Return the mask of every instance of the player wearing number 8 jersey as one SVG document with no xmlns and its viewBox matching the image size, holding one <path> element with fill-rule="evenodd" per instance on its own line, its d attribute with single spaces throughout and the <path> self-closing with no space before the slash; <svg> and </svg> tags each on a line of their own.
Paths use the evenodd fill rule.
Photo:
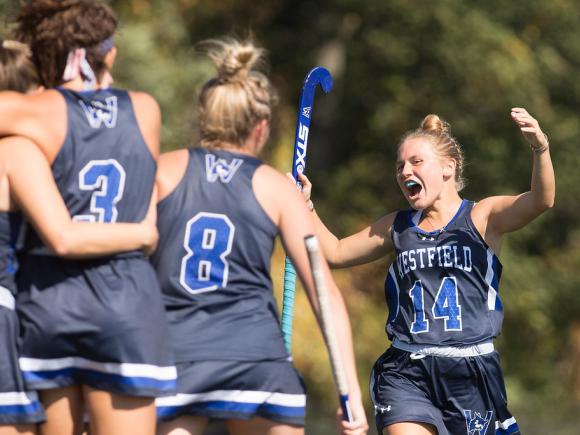
<svg viewBox="0 0 580 435">
<path fill-rule="evenodd" d="M 76 434 L 82 432 L 84 403 L 89 415 L 92 434 L 153 434 L 155 429 L 154 397 L 173 392 L 176 374 L 167 340 L 167 327 L 160 291 L 153 270 L 142 251 L 134 251 L 97 260 L 62 260 L 52 255 L 33 231 L 27 235 L 21 261 L 17 307 L 21 325 L 21 351 L 20 366 L 28 386 L 40 390 L 48 420 L 42 431 L 48 434 Z M 117 54 L 112 39 L 117 20 L 107 5 L 87 0 L 40 0 L 22 5 L 18 19 L 17 35 L 30 44 L 43 84 L 52 89 L 36 95 L 4 93 L 0 96 L 0 129 L 1 133 L 23 136 L 35 142 L 49 161 L 56 184 L 74 220 L 95 223 L 138 222 L 145 219 L 153 192 L 159 143 L 160 115 L 156 102 L 147 94 L 109 89 L 111 67 Z"/>
<path fill-rule="evenodd" d="M 306 397 L 303 384 L 284 346 L 270 275 L 270 262 L 276 236 L 280 234 L 311 299 L 314 291 L 303 237 L 313 231 L 312 222 L 298 192 L 288 179 L 257 159 L 269 135 L 269 123 L 274 96 L 269 80 L 254 68 L 262 52 L 251 43 L 232 40 L 217 40 L 205 44 L 210 56 L 217 65 L 218 76 L 206 83 L 201 91 L 198 104 L 201 148 L 170 152 L 160 156 L 158 220 L 160 242 L 152 260 L 163 290 L 178 373 L 177 395 L 156 399 L 161 434 L 202 434 L 209 418 L 224 418 L 231 434 L 302 434 L 303 430 Z M 354 435 L 367 432 L 354 363 L 348 319 L 342 299 L 326 267 L 325 273 L 329 283 L 331 306 L 337 319 L 354 405 L 355 422 L 342 424 L 342 430 Z"/>
<path fill-rule="evenodd" d="M 420 128 L 405 135 L 399 144 L 397 164 L 397 181 L 412 209 L 388 214 L 357 234 L 338 240 L 314 213 L 318 236 L 331 265 L 341 267 L 365 263 L 394 252 L 395 258 L 387 273 L 385 289 L 389 310 L 386 331 L 393 344 L 375 363 L 371 377 L 371 394 L 374 404 L 377 428 L 380 433 L 390 435 L 482 435 L 519 434 L 518 425 L 507 409 L 506 393 L 497 353 L 492 340 L 500 333 L 503 311 L 499 293 L 499 284 L 502 268 L 498 258 L 503 235 L 522 227 L 554 204 L 555 184 L 547 139 L 534 118 L 523 108 L 513 108 L 510 115 L 534 151 L 531 190 L 516 196 L 493 196 L 474 203 L 461 198 L 463 157 L 460 145 L 449 133 L 447 124 L 435 115 L 429 115 L 423 121 Z M 309 201 L 312 186 L 306 177 L 302 176 L 305 197 Z"/>
</svg>

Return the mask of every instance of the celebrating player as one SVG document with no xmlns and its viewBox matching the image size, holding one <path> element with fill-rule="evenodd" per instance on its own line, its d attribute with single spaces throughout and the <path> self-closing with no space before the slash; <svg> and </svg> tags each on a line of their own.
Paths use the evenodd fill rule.
<svg viewBox="0 0 580 435">
<path fill-rule="evenodd" d="M 153 434 L 155 430 L 154 397 L 173 392 L 176 374 L 166 336 L 167 330 L 161 295 L 153 269 L 141 251 L 134 251 L 100 260 L 65 261 L 55 257 L 34 232 L 30 232 L 25 243 L 21 264 L 17 307 L 21 328 L 21 368 L 28 387 L 39 390 L 48 418 L 41 431 L 47 434 L 77 434 L 82 432 L 84 401 L 90 417 L 91 434 Z M 110 8 L 98 2 L 86 0 L 40 0 L 22 5 L 17 22 L 17 35 L 30 45 L 42 83 L 48 88 L 59 88 L 35 94 L 0 93 L 0 133 L 22 136 L 35 142 L 49 162 L 57 185 L 74 220 L 104 223 L 139 222 L 145 218 L 153 191 L 159 145 L 160 115 L 157 103 L 147 94 L 106 88 L 116 53 L 112 38 L 117 22 Z"/>
<path fill-rule="evenodd" d="M 339 240 L 326 228 L 314 211 L 315 225 L 325 254 L 332 267 L 344 267 L 369 262 L 394 252 L 395 260 L 388 270 L 385 287 L 389 310 L 386 331 L 393 344 L 376 362 L 371 377 L 371 390 L 378 432 L 390 435 L 457 434 L 466 432 L 483 434 L 518 434 L 520 429 L 507 408 L 505 388 L 498 355 L 494 350 L 493 339 L 500 333 L 503 311 L 499 293 L 499 283 L 502 267 L 498 258 L 503 235 L 523 227 L 554 204 L 555 183 L 548 142 L 537 121 L 523 108 L 513 108 L 510 115 L 532 148 L 533 167 L 530 191 L 514 196 L 492 196 L 475 203 L 461 198 L 463 154 L 459 143 L 450 135 L 447 124 L 435 115 L 426 116 L 419 129 L 405 135 L 399 144 L 396 171 L 398 184 L 412 209 L 387 214 L 367 228 L 349 237 Z M 310 199 L 311 183 L 302 175 L 305 197 L 313 210 Z"/>
<path fill-rule="evenodd" d="M 184 149 L 161 155 L 159 165 L 159 187 L 158 222 L 160 241 L 152 260 L 163 290 L 178 373 L 177 396 L 157 399 L 160 434 L 201 434 L 209 418 L 225 419 L 230 434 L 302 434 L 306 400 L 304 386 L 285 349 L 270 277 L 270 264 L 275 238 L 279 234 L 298 271 L 311 302 L 318 313 L 313 297 L 314 288 L 303 238 L 314 231 L 311 218 L 299 194 L 286 177 L 257 159 L 268 138 L 274 92 L 268 79 L 255 68 L 263 52 L 251 43 L 232 40 L 215 40 L 207 43 L 208 54 L 216 65 L 218 74 L 203 86 L 198 101 L 200 148 Z M 330 303 L 336 319 L 341 350 L 345 358 L 355 420 L 351 423 L 342 423 L 341 431 L 346 434 L 366 433 L 367 426 L 355 370 L 349 321 L 343 300 L 324 262 L 330 293 Z"/>
</svg>

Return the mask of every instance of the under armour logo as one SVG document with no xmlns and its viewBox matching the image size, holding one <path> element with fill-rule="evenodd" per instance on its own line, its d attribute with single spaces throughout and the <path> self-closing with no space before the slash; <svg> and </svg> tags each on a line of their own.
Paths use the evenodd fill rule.
<svg viewBox="0 0 580 435">
<path fill-rule="evenodd" d="M 229 163 L 225 160 L 221 158 L 217 159 L 215 155 L 211 154 L 206 154 L 206 177 L 209 182 L 215 182 L 219 178 L 222 183 L 229 183 L 243 162 L 242 159 L 235 158 Z"/>
<path fill-rule="evenodd" d="M 87 104 L 85 101 L 81 100 L 78 101 L 84 112 L 91 127 L 97 129 L 95 128 L 100 128 L 103 122 L 107 128 L 113 128 L 116 126 L 117 116 L 117 96 L 111 96 L 106 98 L 104 102 L 96 100 L 91 101 Z"/>
<path fill-rule="evenodd" d="M 311 107 L 304 107 L 302 110 L 302 115 L 306 117 L 307 118 L 311 117 L 310 116 L 311 111 Z"/>
<path fill-rule="evenodd" d="M 464 414 L 466 419 L 467 429 L 467 435 L 485 435 L 488 427 L 491 421 L 493 415 L 493 411 L 487 411 L 485 418 L 481 416 L 481 414 L 477 412 L 472 413 L 472 410 L 464 410 Z"/>
<path fill-rule="evenodd" d="M 377 413 L 384 414 L 391 411 L 391 405 L 384 407 L 377 405 L 375 405 L 375 412 Z"/>
</svg>

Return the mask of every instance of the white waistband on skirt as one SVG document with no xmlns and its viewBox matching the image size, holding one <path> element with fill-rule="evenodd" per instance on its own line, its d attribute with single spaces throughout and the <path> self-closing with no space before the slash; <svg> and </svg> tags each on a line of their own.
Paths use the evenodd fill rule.
<svg viewBox="0 0 580 435">
<path fill-rule="evenodd" d="M 0 286 L 0 306 L 3 306 L 9 309 L 14 310 L 15 308 L 15 299 L 13 295 L 9 290 L 4 287 Z"/>
<path fill-rule="evenodd" d="M 494 351 L 494 345 L 491 340 L 472 345 L 460 346 L 441 346 L 405 343 L 395 338 L 392 343 L 392 346 L 401 350 L 412 353 L 412 357 L 416 354 L 415 358 L 420 358 L 424 356 L 453 357 L 469 357 L 483 355 L 491 353 Z"/>
</svg>

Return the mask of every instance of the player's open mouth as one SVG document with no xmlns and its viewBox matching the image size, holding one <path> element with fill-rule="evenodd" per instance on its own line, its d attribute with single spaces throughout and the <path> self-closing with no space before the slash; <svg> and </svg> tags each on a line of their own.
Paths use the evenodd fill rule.
<svg viewBox="0 0 580 435">
<path fill-rule="evenodd" d="M 412 199 L 418 196 L 422 189 L 422 187 L 420 184 L 413 180 L 409 180 L 404 183 L 404 185 L 408 191 L 409 195 L 409 198 Z"/>
</svg>

